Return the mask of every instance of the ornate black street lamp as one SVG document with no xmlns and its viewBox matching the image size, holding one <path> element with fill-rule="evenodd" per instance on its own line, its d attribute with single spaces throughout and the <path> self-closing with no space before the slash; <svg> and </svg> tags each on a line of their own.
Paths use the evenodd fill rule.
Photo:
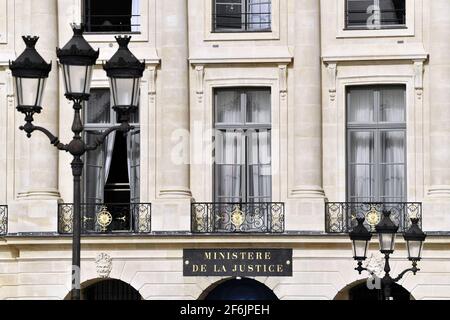
<svg viewBox="0 0 450 320">
<path fill-rule="evenodd" d="M 411 272 L 415 275 L 420 269 L 417 268 L 417 262 L 421 260 L 421 254 L 426 235 L 419 227 L 419 219 L 415 218 L 411 218 L 411 226 L 404 234 L 404 238 L 407 246 L 408 254 L 408 258 L 412 263 L 412 268 L 407 269 L 400 273 L 396 278 L 391 278 L 390 273 L 391 269 L 389 263 L 390 255 L 395 251 L 395 239 L 399 228 L 397 227 L 390 217 L 391 211 L 384 211 L 382 219 L 376 227 L 376 231 L 379 236 L 380 251 L 385 257 L 384 276 L 381 280 L 381 288 L 383 293 L 384 299 L 389 300 L 391 297 L 391 289 L 394 284 L 401 280 L 406 273 Z M 371 237 L 370 233 L 363 224 L 365 219 L 361 217 L 357 219 L 358 224 L 349 234 L 352 241 L 354 254 L 354 259 L 358 261 L 358 265 L 355 269 L 360 274 L 364 271 L 372 272 L 366 268 L 362 267 L 362 261 L 366 260 L 367 254 L 367 248 Z"/>
<path fill-rule="evenodd" d="M 33 131 L 42 131 L 50 140 L 51 144 L 60 150 L 68 152 L 74 157 L 71 164 L 74 184 L 73 244 L 72 263 L 72 299 L 80 300 L 80 249 L 81 227 L 81 180 L 83 165 L 82 157 L 85 153 L 96 149 L 103 144 L 108 135 L 116 131 L 126 133 L 133 129 L 129 123 L 131 113 L 136 112 L 139 98 L 139 82 L 145 68 L 145 64 L 140 62 L 129 50 L 127 46 L 131 37 L 115 37 L 120 47 L 113 57 L 104 66 L 111 83 L 111 93 L 113 97 L 114 109 L 118 114 L 119 125 L 110 128 L 102 133 L 92 145 L 87 145 L 81 135 L 84 129 L 80 114 L 84 103 L 89 100 L 92 75 L 94 66 L 100 51 L 95 51 L 83 37 L 84 25 L 72 25 L 74 34 L 71 40 L 61 49 L 57 49 L 57 55 L 62 65 L 66 98 L 73 102 L 74 116 L 72 125 L 73 139 L 69 144 L 62 144 L 58 138 L 46 129 L 33 124 L 33 116 L 42 110 L 41 104 L 45 81 L 51 69 L 51 64 L 47 64 L 35 49 L 38 37 L 23 37 L 26 47 L 25 51 L 14 61 L 9 63 L 15 82 L 15 93 L 18 105 L 17 110 L 25 115 L 25 125 L 20 127 L 30 138 Z"/>
</svg>

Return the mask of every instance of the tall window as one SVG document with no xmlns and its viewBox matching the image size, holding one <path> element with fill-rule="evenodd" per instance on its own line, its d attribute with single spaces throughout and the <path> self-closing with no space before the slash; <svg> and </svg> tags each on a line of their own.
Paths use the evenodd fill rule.
<svg viewBox="0 0 450 320">
<path fill-rule="evenodd" d="M 213 15 L 213 30 L 217 32 L 250 31 L 271 31 L 271 0 L 213 0 L 213 6 L 214 10 Z"/>
<path fill-rule="evenodd" d="M 140 133 L 138 115 L 134 115 L 132 120 L 135 129 L 125 135 L 121 132 L 110 134 L 104 144 L 95 151 L 91 151 L 85 154 L 84 187 L 85 202 L 90 204 L 99 203 L 107 203 L 111 204 L 118 203 L 139 203 L 140 161 L 139 156 L 140 150 Z M 85 109 L 85 118 L 86 140 L 88 144 L 94 143 L 96 138 L 104 131 L 112 126 L 116 125 L 116 114 L 112 109 L 110 103 L 110 93 L 109 89 L 93 89 L 91 92 L 91 97 Z"/>
<path fill-rule="evenodd" d="M 139 0 L 84 0 L 84 24 L 85 22 L 87 32 L 139 32 L 140 23 L 139 6 Z"/>
<path fill-rule="evenodd" d="M 406 100 L 405 85 L 387 85 L 385 86 L 361 86 L 348 88 L 347 93 L 347 170 L 348 202 L 406 202 Z"/>
<path fill-rule="evenodd" d="M 406 23 L 406 9 L 405 0 L 346 0 L 346 26 L 350 29 L 374 29 L 389 28 L 404 27 Z"/>
<path fill-rule="evenodd" d="M 242 89 L 221 89 L 215 91 L 215 127 L 216 131 L 215 142 L 215 187 L 214 194 L 215 202 L 226 203 L 248 203 L 271 202 L 272 185 L 271 170 L 271 97 L 270 89 L 254 88 L 244 88 Z"/>
</svg>

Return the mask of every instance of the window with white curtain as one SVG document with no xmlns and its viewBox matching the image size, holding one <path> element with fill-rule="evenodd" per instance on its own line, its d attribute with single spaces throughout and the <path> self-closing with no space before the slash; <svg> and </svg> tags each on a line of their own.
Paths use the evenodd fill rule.
<svg viewBox="0 0 450 320">
<path fill-rule="evenodd" d="M 139 32 L 140 24 L 139 0 L 84 0 L 84 18 L 83 20 L 86 26 L 86 32 Z"/>
<path fill-rule="evenodd" d="M 217 32 L 248 31 L 271 31 L 271 0 L 213 0 L 213 6 L 214 10 L 213 15 L 213 30 Z"/>
<path fill-rule="evenodd" d="M 401 27 L 405 27 L 406 23 L 406 0 L 346 0 L 346 27 L 352 29 L 381 29 Z"/>
<path fill-rule="evenodd" d="M 406 89 L 404 85 L 384 85 L 382 86 L 362 86 L 348 87 L 347 92 L 347 196 L 349 202 L 406 202 Z"/>
<path fill-rule="evenodd" d="M 140 132 L 138 115 L 136 114 L 131 117 L 135 129 L 125 135 L 122 133 L 113 133 L 108 136 L 103 146 L 99 147 L 97 150 L 86 153 L 84 160 L 85 166 L 83 180 L 85 203 L 92 204 L 107 203 L 111 204 L 118 203 L 124 204 L 129 203 L 139 203 L 140 165 Z M 99 135 L 112 126 L 117 125 L 116 119 L 118 115 L 111 109 L 110 98 L 110 89 L 91 89 L 91 96 L 84 109 L 85 135 L 87 143 L 92 144 Z"/>
<path fill-rule="evenodd" d="M 216 203 L 250 203 L 271 202 L 272 194 L 271 157 L 271 94 L 270 89 L 262 88 L 235 88 L 231 89 L 215 89 L 215 138 L 214 197 Z"/>
</svg>

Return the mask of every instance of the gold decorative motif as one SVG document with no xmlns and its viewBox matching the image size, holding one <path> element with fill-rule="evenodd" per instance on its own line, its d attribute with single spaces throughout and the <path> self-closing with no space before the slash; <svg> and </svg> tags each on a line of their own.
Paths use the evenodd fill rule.
<svg viewBox="0 0 450 320">
<path fill-rule="evenodd" d="M 101 227 L 101 231 L 103 232 L 107 231 L 108 226 L 112 223 L 113 218 L 110 212 L 108 211 L 106 206 L 102 206 L 102 207 L 100 211 L 97 215 L 97 222 L 100 226 Z"/>
<path fill-rule="evenodd" d="M 119 217 L 116 219 L 124 222 L 126 222 L 126 216 L 122 216 L 124 217 Z"/>
<path fill-rule="evenodd" d="M 231 215 L 231 221 L 234 226 L 239 229 L 241 227 L 245 220 L 245 215 L 243 211 L 241 210 L 240 209 L 239 205 L 236 205 Z"/>
<path fill-rule="evenodd" d="M 371 227 L 372 231 L 375 231 L 375 228 L 381 220 L 381 215 L 374 205 L 371 205 L 371 209 L 370 210 L 366 215 L 366 220 L 370 227 Z"/>
</svg>

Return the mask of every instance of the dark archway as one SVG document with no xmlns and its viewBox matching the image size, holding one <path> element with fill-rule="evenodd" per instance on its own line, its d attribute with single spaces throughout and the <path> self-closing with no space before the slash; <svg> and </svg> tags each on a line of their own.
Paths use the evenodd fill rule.
<svg viewBox="0 0 450 320">
<path fill-rule="evenodd" d="M 83 300 L 104 300 L 108 301 L 115 300 L 142 300 L 142 297 L 139 292 L 130 285 L 122 281 L 114 279 L 106 279 L 108 280 L 103 280 L 90 285 L 84 288 L 82 291 Z"/>
<path fill-rule="evenodd" d="M 250 300 L 273 301 L 278 300 L 278 299 L 271 289 L 256 280 L 244 278 L 245 279 L 235 279 L 227 280 L 213 286 L 202 295 L 204 300 L 211 300 L 215 301 L 226 300 Z"/>
<path fill-rule="evenodd" d="M 349 285 L 339 292 L 335 298 L 335 300 L 344 300 L 367 301 L 374 301 L 382 299 L 381 292 L 380 290 L 371 290 L 368 288 L 366 280 L 363 280 Z M 414 298 L 408 290 L 398 284 L 394 284 L 392 287 L 391 292 L 393 299 L 399 301 L 405 301 L 414 300 Z"/>
</svg>

